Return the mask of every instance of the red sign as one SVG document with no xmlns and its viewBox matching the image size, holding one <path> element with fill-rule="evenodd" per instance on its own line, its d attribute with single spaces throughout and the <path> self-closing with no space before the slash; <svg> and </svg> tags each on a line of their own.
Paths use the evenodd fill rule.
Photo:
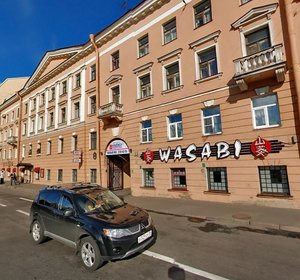
<svg viewBox="0 0 300 280">
<path fill-rule="evenodd" d="M 147 164 L 151 164 L 151 163 L 154 159 L 154 153 L 150 150 L 148 148 L 144 154 L 144 160 Z"/>
<path fill-rule="evenodd" d="M 251 151 L 255 157 L 263 158 L 267 156 L 272 149 L 271 143 L 269 141 L 264 139 L 259 136 L 253 143 L 252 141 L 251 147 Z"/>
</svg>

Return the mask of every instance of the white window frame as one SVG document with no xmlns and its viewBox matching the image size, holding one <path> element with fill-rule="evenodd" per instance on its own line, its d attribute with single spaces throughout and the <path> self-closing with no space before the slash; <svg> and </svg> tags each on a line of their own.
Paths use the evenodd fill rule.
<svg viewBox="0 0 300 280">
<path fill-rule="evenodd" d="M 217 106 L 206 107 L 208 108 L 203 108 L 201 111 L 202 127 L 202 131 L 203 135 L 207 136 L 208 135 L 215 135 L 222 134 L 222 125 L 221 110 L 220 105 L 215 105 Z M 205 132 L 205 125 L 204 120 L 207 119 L 212 119 L 212 126 L 214 129 L 214 123 L 215 125 L 214 119 L 219 116 L 220 117 L 221 125 L 221 131 L 210 133 Z M 218 107 L 219 109 L 219 114 L 215 114 L 208 117 L 205 117 L 204 115 L 204 111 L 205 109 L 214 108 L 214 107 Z"/>
<path fill-rule="evenodd" d="M 72 135 L 71 140 L 71 151 L 75 151 L 77 147 L 76 147 L 78 144 L 78 135 Z"/>
<path fill-rule="evenodd" d="M 120 84 L 116 84 L 116 85 L 110 87 L 109 92 L 109 101 L 111 104 L 114 100 L 113 99 L 113 89 L 119 87 L 119 104 L 122 104 L 122 97 L 121 90 L 121 86 Z"/>
<path fill-rule="evenodd" d="M 63 150 L 64 138 L 59 138 L 58 141 L 58 148 L 57 153 L 59 154 L 63 154 Z"/>
<path fill-rule="evenodd" d="M 47 142 L 47 155 L 51 155 L 52 151 L 52 142 L 53 141 L 49 140 Z"/>
<path fill-rule="evenodd" d="M 91 131 L 89 135 L 89 149 L 92 150 L 97 150 L 97 138 L 98 136 L 96 131 Z M 95 134 L 96 135 L 95 142 L 95 148 L 92 147 L 92 134 Z"/>
<path fill-rule="evenodd" d="M 210 0 L 210 14 L 211 20 L 204 23 L 204 24 L 197 26 L 196 25 L 196 21 L 195 8 L 200 4 L 202 4 L 200 3 L 205 1 L 203 0 L 200 1 L 196 4 L 193 6 L 193 14 L 194 28 L 196 29 L 201 27 L 207 24 L 213 20 L 212 11 L 212 4 Z"/>
<path fill-rule="evenodd" d="M 254 27 L 247 29 L 247 30 L 243 28 L 241 32 L 240 31 L 240 35 L 242 50 L 242 57 L 247 56 L 246 43 L 246 39 L 245 39 L 247 35 L 256 31 L 264 28 L 265 27 L 269 27 L 270 43 L 272 47 L 274 44 L 272 28 L 271 19 L 266 22 L 259 24 Z"/>
<path fill-rule="evenodd" d="M 151 71 L 144 73 L 138 76 L 137 77 L 137 99 L 142 99 L 151 97 L 153 95 L 152 82 L 152 71 Z M 150 79 L 150 94 L 148 96 L 142 97 L 141 86 L 141 79 L 146 76 L 149 75 Z"/>
<path fill-rule="evenodd" d="M 88 103 L 88 113 L 91 114 L 96 114 L 97 112 L 97 99 L 96 95 L 91 95 L 93 96 L 89 96 L 88 99 L 89 100 Z M 92 101 L 91 103 L 93 97 L 95 97 L 95 112 L 92 112 Z"/>
<path fill-rule="evenodd" d="M 183 139 L 183 126 L 182 115 L 181 113 L 177 113 L 175 114 L 169 115 L 167 118 L 168 135 L 168 139 L 171 140 L 176 140 Z M 170 123 L 170 117 L 175 116 L 177 115 L 181 115 L 181 121 L 179 122 Z M 175 125 L 173 126 L 175 126 L 176 135 L 175 137 L 171 137 L 171 126 Z M 181 122 L 182 130 L 182 136 L 178 136 L 178 124 L 180 124 Z"/>
<path fill-rule="evenodd" d="M 152 141 L 153 137 L 152 130 L 152 120 L 145 120 L 140 123 L 140 142 L 143 143 L 151 143 Z M 150 121 L 151 123 L 151 127 L 145 128 L 143 128 L 143 123 L 148 122 Z M 147 140 L 145 141 L 143 141 L 143 131 L 146 131 L 147 135 Z M 152 139 L 150 140 L 149 141 L 150 136 L 149 138 L 149 133 L 151 130 L 151 137 Z"/>
<path fill-rule="evenodd" d="M 261 129 L 268 128 L 279 127 L 281 124 L 281 119 L 279 107 L 278 96 L 277 94 L 269 94 L 267 95 L 262 95 L 262 96 L 251 99 L 251 104 L 252 120 L 254 129 Z M 269 96 L 272 96 L 270 95 L 275 95 L 277 103 L 279 118 L 279 124 L 274 125 L 270 125 L 269 122 L 269 118 L 267 108 L 275 105 L 275 103 L 267 105 L 256 107 L 254 109 L 253 104 L 253 99 L 257 99 Z M 265 117 L 266 125 L 258 126 L 256 124 L 255 111 L 263 108 Z"/>
<path fill-rule="evenodd" d="M 209 79 L 216 76 L 221 72 L 220 69 L 219 52 L 218 44 L 216 43 L 215 43 L 195 51 L 194 55 L 195 63 L 196 81 L 199 80 L 204 80 Z M 201 78 L 200 73 L 200 67 L 199 58 L 198 58 L 200 53 L 202 53 L 213 48 L 215 48 L 217 68 L 217 73 L 204 78 Z"/>
<path fill-rule="evenodd" d="M 181 59 L 177 59 L 167 64 L 165 64 L 161 67 L 163 67 L 162 75 L 163 74 L 162 80 L 163 82 L 163 91 L 171 91 L 181 87 L 183 84 L 182 78 L 181 63 Z M 180 82 L 179 86 L 177 86 L 171 89 L 168 89 L 167 84 L 167 72 L 166 68 L 173 65 L 173 64 L 178 63 L 179 72 L 179 76 Z"/>
</svg>

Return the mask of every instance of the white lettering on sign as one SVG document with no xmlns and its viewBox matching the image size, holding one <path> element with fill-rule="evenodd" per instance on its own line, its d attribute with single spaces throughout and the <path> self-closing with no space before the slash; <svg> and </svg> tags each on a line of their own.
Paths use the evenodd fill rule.
<svg viewBox="0 0 300 280">
<path fill-rule="evenodd" d="M 201 157 L 202 161 L 205 156 L 208 160 L 210 158 L 211 152 L 211 148 L 209 143 L 205 143 L 205 145 L 203 147 L 201 155 Z"/>
<path fill-rule="evenodd" d="M 159 151 L 160 160 L 163 162 L 163 161 L 168 162 L 170 154 L 171 149 L 169 146 L 167 151 L 162 151 L 160 148 Z"/>
<path fill-rule="evenodd" d="M 192 144 L 188 146 L 186 150 L 187 160 L 188 162 L 192 162 L 192 161 L 196 160 L 196 155 L 192 152 L 195 152 L 197 148 L 195 144 Z"/>
<path fill-rule="evenodd" d="M 217 158 L 220 159 L 228 157 L 230 154 L 229 149 L 229 145 L 225 142 L 218 142 L 217 144 L 216 142 L 217 150 Z"/>
<path fill-rule="evenodd" d="M 182 157 L 182 151 L 181 146 L 178 146 L 175 151 L 174 157 L 174 161 L 176 161 L 176 159 L 180 160 Z"/>
</svg>

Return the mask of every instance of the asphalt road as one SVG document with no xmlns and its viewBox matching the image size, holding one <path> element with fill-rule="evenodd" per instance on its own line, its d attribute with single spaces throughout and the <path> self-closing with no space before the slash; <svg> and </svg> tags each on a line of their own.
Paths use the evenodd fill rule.
<svg viewBox="0 0 300 280">
<path fill-rule="evenodd" d="M 299 263 L 300 257 L 300 241 L 299 236 L 288 237 L 277 233 L 253 232 L 228 226 L 212 224 L 199 220 L 189 220 L 183 217 L 151 213 L 158 230 L 158 239 L 155 245 L 143 253 L 129 259 L 108 263 L 95 272 L 88 272 L 83 268 L 79 257 L 75 255 L 73 249 L 51 240 L 39 245 L 34 244 L 29 233 L 29 211 L 31 203 L 13 194 L 7 194 L 0 192 L 0 219 L 1 223 L 0 230 L 0 280 L 55 279 L 172 279 L 178 280 L 189 279 L 212 279 L 216 280 L 227 279 L 239 279 L 243 280 L 262 279 L 280 280 L 285 279 L 299 279 L 300 271 Z"/>
</svg>

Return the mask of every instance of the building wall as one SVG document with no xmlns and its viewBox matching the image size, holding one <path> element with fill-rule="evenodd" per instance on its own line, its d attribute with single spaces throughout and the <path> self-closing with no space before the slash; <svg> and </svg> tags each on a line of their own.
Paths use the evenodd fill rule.
<svg viewBox="0 0 300 280">
<path fill-rule="evenodd" d="M 131 189 L 133 195 L 182 198 L 224 202 L 245 202 L 283 207 L 300 208 L 299 147 L 297 143 L 299 116 L 295 106 L 297 98 L 294 86 L 287 40 L 282 29 L 283 17 L 282 7 L 271 1 L 254 0 L 242 5 L 239 0 L 223 1 L 211 0 L 212 20 L 195 29 L 194 20 L 194 7 L 203 1 L 175 1 L 147 1 L 139 5 L 132 13 L 132 19 L 127 14 L 107 29 L 97 34 L 95 38 L 99 48 L 100 69 L 97 80 L 90 81 L 91 66 L 95 65 L 96 59 L 91 43 L 87 42 L 64 67 L 60 55 L 57 60 L 46 62 L 41 77 L 22 92 L 22 123 L 28 124 L 26 133 L 22 130 L 20 149 L 24 146 L 26 150 L 24 157 L 20 156 L 19 161 L 32 164 L 31 179 L 34 183 L 54 184 L 58 182 L 58 170 L 63 169 L 62 182 L 72 182 L 72 170 L 77 169 L 77 181 L 91 181 L 91 170 L 96 170 L 96 181 L 105 187 L 111 187 L 113 177 L 110 163 L 119 172 L 117 166 L 123 168 L 123 187 Z M 270 47 L 280 45 L 283 64 L 281 68 L 270 71 L 267 64 L 258 75 L 250 71 L 240 78 L 247 83 L 248 89 L 243 90 L 239 86 L 234 60 L 246 57 L 245 35 L 267 25 L 270 32 Z M 280 124 L 273 127 L 255 128 L 252 104 L 255 99 L 271 95 L 276 95 L 280 114 Z M 261 190 L 259 167 L 285 166 L 287 170 L 289 193 L 266 193 Z M 214 155 L 201 158 L 201 147 L 208 143 L 214 148 L 216 143 L 223 142 L 233 145 L 236 140 L 240 141 L 244 150 L 237 158 L 232 155 L 219 159 Z M 199 76 L 198 63 L 198 54 L 215 47 L 218 72 L 204 79 Z M 222 128 L 221 133 L 204 134 L 202 110 L 219 105 Z M 227 168 L 227 190 L 218 191 L 210 189 L 208 184 L 209 168 Z M 101 108 L 113 102 L 112 91 L 118 85 L 120 89 L 120 102 L 123 106 L 121 115 L 101 116 Z M 263 157 L 255 157 L 250 150 L 250 146 L 259 137 L 278 144 L 278 150 L 273 143 L 273 149 Z M 166 90 L 165 69 L 175 62 L 179 63 L 180 85 L 171 90 Z M 170 140 L 168 136 L 168 117 L 181 113 L 183 135 L 178 139 Z M 176 39 L 168 43 L 163 43 L 163 25 L 176 18 Z M 139 79 L 149 72 L 151 80 L 151 95 L 145 99 L 139 97 Z M 171 171 L 175 168 L 185 169 L 186 187 L 172 187 Z M 113 140 L 123 141 L 129 147 L 124 153 L 114 157 L 106 154 Z M 152 141 L 141 143 L 141 123 L 146 120 L 152 120 Z M 149 39 L 149 54 L 138 58 L 138 40 L 147 34 Z M 193 144 L 198 147 L 196 160 L 182 157 L 178 153 Z M 82 154 L 81 163 L 74 163 L 71 140 L 76 134 L 78 139 L 78 151 Z M 154 185 L 146 188 L 142 171 L 150 168 L 154 170 Z M 100 99 L 100 111 L 90 112 L 89 98 L 95 94 Z M 17 96 L 14 102 L 2 105 L 1 116 L 8 114 L 19 104 Z M 165 154 L 169 147 L 178 159 L 171 158 L 166 162 L 160 160 L 159 151 Z M 37 122 L 40 116 L 44 117 L 44 129 L 31 129 L 31 118 Z M 153 161 L 148 163 L 142 158 L 147 149 L 155 153 Z M 97 149 L 90 149 L 91 132 L 97 132 Z M 119 68 L 112 70 L 112 56 L 119 51 Z M 61 107 L 66 107 L 66 123 L 59 121 Z M 80 117 L 74 119 L 74 105 L 78 101 L 80 105 Z M 58 139 L 64 139 L 64 153 L 58 153 Z M 55 118 L 54 127 L 49 127 L 49 113 L 54 112 Z M 19 124 L 13 122 L 1 125 L 3 131 Z M 56 90 L 55 101 L 48 100 L 53 86 Z M 255 90 L 267 87 L 268 91 L 259 97 Z M 81 72 L 81 87 L 76 87 L 76 76 Z M 64 80 L 68 85 L 67 94 L 61 94 Z M 52 141 L 52 152 L 47 154 L 47 141 Z M 282 178 L 275 172 L 271 180 L 279 182 Z M 39 106 L 41 94 L 45 94 L 45 104 Z M 3 140 L 2 152 L 11 147 Z M 33 98 L 37 98 L 37 108 L 32 110 Z M 15 157 L 9 165 L 16 166 L 19 159 Z M 31 144 L 33 149 L 32 155 L 28 155 L 28 149 Z M 51 177 L 47 179 L 47 170 L 51 170 Z M 2 159 L 2 166 L 6 165 L 7 159 Z M 36 151 L 41 144 L 41 154 Z M 100 87 L 97 95 L 97 81 Z M 45 172 L 43 177 L 40 168 Z M 280 76 L 282 68 L 285 72 Z M 153 4 L 153 8 L 146 7 Z"/>
</svg>

